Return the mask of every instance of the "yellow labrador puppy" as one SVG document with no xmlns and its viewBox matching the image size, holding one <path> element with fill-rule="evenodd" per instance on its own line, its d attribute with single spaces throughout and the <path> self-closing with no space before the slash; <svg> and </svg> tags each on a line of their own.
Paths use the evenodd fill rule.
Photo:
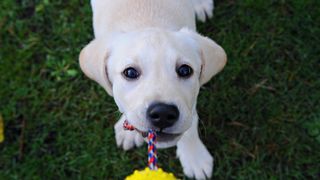
<svg viewBox="0 0 320 180">
<path fill-rule="evenodd" d="M 180 159 L 185 175 L 199 179 L 211 178 L 214 160 L 198 136 L 198 116 L 196 110 L 196 102 L 200 86 L 209 81 L 211 77 L 223 69 L 226 63 L 226 55 L 223 49 L 212 40 L 197 33 L 195 23 L 195 17 L 203 21 L 212 15 L 213 5 L 212 0 L 91 0 L 93 12 L 93 25 L 95 38 L 80 52 L 80 67 L 86 75 L 100 84 L 114 99 L 120 111 L 123 115 L 115 126 L 116 143 L 125 150 L 142 145 L 144 141 L 143 135 L 151 128 L 156 130 L 158 135 L 158 148 L 164 148 L 177 145 L 177 154 Z M 138 131 L 125 131 L 121 125 L 127 119 Z"/>
</svg>

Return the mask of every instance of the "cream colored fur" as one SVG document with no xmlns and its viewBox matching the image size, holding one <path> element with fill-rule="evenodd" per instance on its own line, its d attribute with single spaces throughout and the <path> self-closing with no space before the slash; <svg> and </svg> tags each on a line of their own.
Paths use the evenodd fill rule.
<svg viewBox="0 0 320 180">
<path fill-rule="evenodd" d="M 177 152 L 186 175 L 198 179 L 211 178 L 213 163 L 213 158 L 200 140 L 197 129 L 198 123 L 198 116 L 196 110 L 196 102 L 200 86 L 207 82 L 225 66 L 226 60 L 226 55 L 223 49 L 212 40 L 197 33 L 195 25 L 195 17 L 203 21 L 212 15 L 213 5 L 213 0 L 110 0 L 91 0 L 93 12 L 93 25 L 95 37 L 80 53 L 80 67 L 86 75 L 100 84 L 115 100 L 122 115 L 115 127 L 117 145 L 126 150 L 142 145 L 143 137 L 136 131 L 124 131 L 122 127 L 123 121 L 127 120 L 140 131 L 146 132 L 151 126 L 146 117 L 146 110 L 153 102 L 161 102 L 176 105 L 180 112 L 179 120 L 172 126 L 164 129 L 164 133 L 173 134 L 179 134 L 179 136 L 166 141 L 158 141 L 158 147 L 163 148 L 177 145 Z M 193 68 L 194 73 L 189 79 L 180 79 L 176 73 L 176 67 L 185 63 Z M 123 77 L 122 73 L 126 67 L 136 67 L 142 74 L 137 80 L 129 81 Z"/>
</svg>

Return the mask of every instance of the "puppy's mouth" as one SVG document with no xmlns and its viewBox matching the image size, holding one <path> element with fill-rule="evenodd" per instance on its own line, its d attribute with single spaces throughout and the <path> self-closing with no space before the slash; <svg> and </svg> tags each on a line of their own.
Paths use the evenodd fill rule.
<svg viewBox="0 0 320 180">
<path fill-rule="evenodd" d="M 182 133 L 176 134 L 163 132 L 162 130 L 154 130 L 156 134 L 157 137 L 156 138 L 158 143 L 165 142 L 171 142 L 176 140 L 181 137 Z M 125 130 L 129 130 L 133 131 L 134 130 L 138 132 L 142 135 L 143 138 L 147 138 L 148 134 L 148 132 L 139 130 L 139 129 L 133 126 L 126 120 L 123 125 L 123 126 Z"/>
<path fill-rule="evenodd" d="M 180 135 L 182 134 L 177 134 L 167 133 L 160 131 L 156 131 L 157 141 L 158 142 L 166 142 L 173 141 L 182 136 Z M 148 132 L 141 131 L 137 129 L 136 129 L 142 136 L 142 137 L 146 138 L 148 136 Z"/>
</svg>

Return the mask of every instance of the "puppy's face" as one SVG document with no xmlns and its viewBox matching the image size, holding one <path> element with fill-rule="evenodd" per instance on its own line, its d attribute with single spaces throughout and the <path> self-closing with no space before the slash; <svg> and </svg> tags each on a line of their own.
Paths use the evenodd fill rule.
<svg viewBox="0 0 320 180">
<path fill-rule="evenodd" d="M 156 129 L 158 136 L 158 147 L 168 147 L 176 144 L 180 137 L 192 124 L 193 116 L 196 116 L 196 101 L 200 86 L 225 65 L 225 55 L 221 47 L 215 48 L 221 51 L 218 55 L 222 54 L 224 60 L 218 60 L 223 62 L 215 63 L 213 72 L 206 72 L 206 55 L 196 37 L 191 36 L 191 32 L 185 31 L 172 32 L 156 30 L 145 31 L 125 33 L 118 35 L 113 40 L 106 48 L 106 53 L 103 62 L 100 66 L 104 66 L 104 70 L 99 67 L 100 71 L 104 73 L 102 81 L 92 77 L 101 84 L 103 83 L 107 91 L 114 96 L 115 101 L 121 111 L 129 122 L 139 131 L 143 134 L 150 129 Z"/>
<path fill-rule="evenodd" d="M 107 64 L 107 70 L 109 78 L 112 84 L 114 98 L 120 110 L 126 117 L 129 122 L 142 132 L 146 132 L 151 128 L 158 131 L 158 143 L 174 143 L 182 133 L 186 131 L 191 125 L 192 116 L 195 112 L 195 106 L 200 84 L 201 61 L 200 54 L 195 51 L 194 45 L 190 42 L 177 34 L 173 33 L 154 31 L 148 31 L 146 32 L 140 32 L 124 34 L 117 39 L 112 46 L 110 55 Z"/>
</svg>

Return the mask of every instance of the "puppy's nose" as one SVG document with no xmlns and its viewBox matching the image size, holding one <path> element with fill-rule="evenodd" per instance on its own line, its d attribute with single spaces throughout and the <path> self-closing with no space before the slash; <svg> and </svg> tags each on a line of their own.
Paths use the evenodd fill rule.
<svg viewBox="0 0 320 180">
<path fill-rule="evenodd" d="M 179 112 L 178 108 L 174 105 L 170 105 L 162 103 L 155 103 L 157 104 L 152 104 L 147 110 L 147 117 L 155 127 L 162 129 L 172 126 L 178 119 L 179 117 Z"/>
</svg>

